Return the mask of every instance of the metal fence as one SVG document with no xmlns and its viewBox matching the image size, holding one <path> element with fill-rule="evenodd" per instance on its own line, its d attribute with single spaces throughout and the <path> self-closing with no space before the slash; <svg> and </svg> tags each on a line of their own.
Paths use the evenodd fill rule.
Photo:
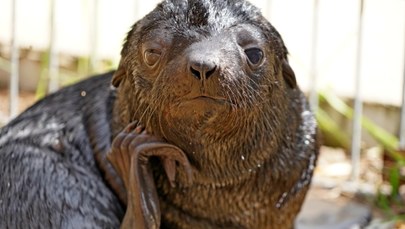
<svg viewBox="0 0 405 229">
<path fill-rule="evenodd" d="M 353 167 L 352 177 L 355 181 L 359 179 L 360 149 L 362 126 L 362 100 L 361 91 L 364 84 L 361 74 L 362 55 L 363 25 L 363 12 L 365 0 L 358 0 L 359 7 L 357 25 L 357 39 L 356 52 L 355 83 L 356 91 L 354 99 L 354 110 L 351 151 Z M 19 0 L 12 0 L 11 15 L 11 51 L 10 90 L 10 100 L 9 113 L 11 118 L 17 115 L 18 99 L 19 71 L 19 47 L 16 30 L 17 29 L 16 16 L 18 12 L 16 5 Z M 317 38 L 319 18 L 319 8 L 320 0 L 314 0 L 309 4 L 313 4 L 312 27 L 312 31 L 308 31 L 312 36 L 310 47 L 311 52 L 308 56 L 310 59 L 310 68 L 311 84 L 309 96 L 313 109 L 316 111 L 318 106 L 318 82 L 319 78 L 317 74 L 317 54 L 318 42 Z M 58 86 L 58 51 L 54 44 L 56 35 L 55 30 L 56 25 L 55 18 L 56 11 L 55 6 L 56 0 L 51 0 L 49 19 L 50 26 L 49 41 L 49 51 L 50 55 L 49 66 L 49 91 L 55 91 Z M 91 40 L 90 62 L 93 69 L 96 65 L 98 60 L 97 43 L 98 6 L 99 0 L 91 0 L 93 10 L 92 17 L 93 30 L 90 32 Z M 404 79 L 400 130 L 400 139 L 399 148 L 405 149 L 405 112 L 404 108 L 405 98 L 405 81 Z M 271 0 L 265 2 L 263 11 L 269 15 L 273 5 Z M 134 0 L 136 8 L 134 12 L 139 14 L 138 7 L 142 2 Z M 405 78 L 405 66 L 403 78 Z M 397 28 L 401 30 L 404 28 Z"/>
</svg>

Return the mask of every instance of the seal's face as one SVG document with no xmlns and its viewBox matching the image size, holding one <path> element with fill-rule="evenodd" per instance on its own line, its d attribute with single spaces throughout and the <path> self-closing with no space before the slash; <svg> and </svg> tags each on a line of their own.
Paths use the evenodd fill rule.
<svg viewBox="0 0 405 229">
<path fill-rule="evenodd" d="M 139 119 L 158 133 L 180 146 L 204 144 L 201 139 L 212 139 L 228 135 L 233 131 L 246 127 L 248 122 L 268 122 L 277 122 L 279 111 L 283 109 L 282 101 L 286 87 L 295 87 L 295 78 L 286 61 L 286 50 L 279 35 L 274 29 L 262 16 L 256 8 L 244 1 L 224 0 L 174 0 L 163 2 L 153 11 L 135 25 L 130 33 L 124 46 L 119 70 L 112 81 L 117 86 L 122 80 L 128 99 L 133 105 L 127 109 L 131 119 Z M 270 107 L 278 107 L 277 111 L 266 111 Z M 268 113 L 263 121 L 263 113 Z"/>
<path fill-rule="evenodd" d="M 196 130 L 215 122 L 222 116 L 226 116 L 238 109 L 248 109 L 261 103 L 260 90 L 261 81 L 268 80 L 263 77 L 267 61 L 264 54 L 267 50 L 261 34 L 255 27 L 248 25 L 239 25 L 220 31 L 213 35 L 207 35 L 195 33 L 192 37 L 188 35 L 166 33 L 165 39 L 161 39 L 157 36 L 150 38 L 148 42 L 142 42 L 141 54 L 143 58 L 144 68 L 139 80 L 146 80 L 152 84 L 153 94 L 160 94 L 160 99 L 163 115 L 161 121 L 173 128 L 179 126 Z M 156 31 L 163 32 L 163 28 Z"/>
</svg>

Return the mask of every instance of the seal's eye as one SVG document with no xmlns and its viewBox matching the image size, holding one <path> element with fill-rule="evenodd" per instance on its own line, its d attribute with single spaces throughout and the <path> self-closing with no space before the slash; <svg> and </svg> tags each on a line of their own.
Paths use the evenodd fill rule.
<svg viewBox="0 0 405 229">
<path fill-rule="evenodd" d="M 263 58 L 263 53 L 261 49 L 257 48 L 250 48 L 245 50 L 245 54 L 246 54 L 251 64 L 256 65 L 260 64 L 260 63 Z"/>
<path fill-rule="evenodd" d="M 148 49 L 144 52 L 144 56 L 145 62 L 148 66 L 153 67 L 160 59 L 161 55 L 161 51 L 157 49 Z"/>
</svg>

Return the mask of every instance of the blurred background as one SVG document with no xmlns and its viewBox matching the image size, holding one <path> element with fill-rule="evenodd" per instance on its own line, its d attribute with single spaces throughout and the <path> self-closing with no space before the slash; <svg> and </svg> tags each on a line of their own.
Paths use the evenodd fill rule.
<svg viewBox="0 0 405 229">
<path fill-rule="evenodd" d="M 405 152 L 405 115 L 402 111 L 404 100 L 405 54 L 405 0 L 251 0 L 280 32 L 290 52 L 290 63 L 296 74 L 299 85 L 307 95 L 316 114 L 323 137 L 324 144 L 313 183 L 313 195 L 309 197 L 312 204 L 323 204 L 336 217 L 324 218 L 325 211 L 320 207 L 319 214 L 304 214 L 299 228 L 357 228 L 352 226 L 368 225 L 368 228 L 401 228 L 405 213 Z M 47 94 L 91 75 L 116 68 L 120 58 L 119 54 L 126 34 L 132 24 L 153 9 L 159 1 L 122 0 L 118 1 L 104 0 L 0 0 L 0 127 L 20 112 Z M 359 207 L 361 214 L 346 212 L 348 205 L 350 210 Z"/>
</svg>

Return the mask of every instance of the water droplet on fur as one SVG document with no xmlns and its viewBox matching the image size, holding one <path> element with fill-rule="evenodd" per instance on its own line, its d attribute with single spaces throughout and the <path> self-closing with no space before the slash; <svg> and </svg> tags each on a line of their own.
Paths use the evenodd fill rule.
<svg viewBox="0 0 405 229">
<path fill-rule="evenodd" d="M 83 97 L 85 97 L 87 94 L 87 92 L 85 91 L 81 91 L 80 95 Z"/>
<path fill-rule="evenodd" d="M 307 140 L 306 139 L 304 143 L 307 145 L 311 144 L 309 143 L 311 142 Z"/>
<path fill-rule="evenodd" d="M 9 181 L 7 184 L 8 189 L 9 188 L 10 188 L 11 185 Z"/>
<path fill-rule="evenodd" d="M 287 193 L 285 191 L 282 196 L 283 200 L 287 195 Z"/>
<path fill-rule="evenodd" d="M 288 193 L 286 192 L 284 192 L 280 198 L 277 204 L 276 203 L 276 208 L 280 208 L 284 202 L 286 197 L 287 197 Z"/>
<path fill-rule="evenodd" d="M 241 157 L 242 160 L 245 160 L 245 158 L 243 154 Z"/>
</svg>

